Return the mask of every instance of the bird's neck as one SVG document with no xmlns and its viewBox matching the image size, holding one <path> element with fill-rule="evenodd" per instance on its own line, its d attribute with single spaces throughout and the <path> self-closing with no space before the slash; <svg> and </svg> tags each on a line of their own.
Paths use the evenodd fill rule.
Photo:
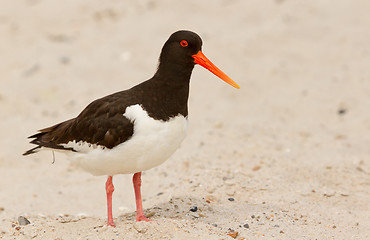
<svg viewBox="0 0 370 240">
<path fill-rule="evenodd" d="M 190 81 L 190 79 L 194 66 L 194 64 L 187 65 L 172 63 L 166 63 L 164 64 L 160 63 L 156 73 L 155 72 L 154 78 L 155 78 L 161 81 L 166 85 L 171 86 L 174 88 L 188 86 Z"/>
<path fill-rule="evenodd" d="M 146 106 L 151 113 L 152 117 L 159 119 L 165 120 L 169 118 L 177 116 L 180 114 L 187 117 L 188 113 L 188 107 L 187 107 L 189 92 L 189 86 L 192 69 L 170 68 L 172 67 L 167 68 L 167 66 L 161 66 L 153 77 L 153 78 L 149 80 L 150 84 L 151 89 L 147 89 L 148 93 L 147 92 L 146 97 L 150 98 L 146 102 Z M 155 113 L 149 110 L 152 107 L 156 109 Z M 158 116 L 154 116 L 154 114 L 159 114 Z"/>
</svg>

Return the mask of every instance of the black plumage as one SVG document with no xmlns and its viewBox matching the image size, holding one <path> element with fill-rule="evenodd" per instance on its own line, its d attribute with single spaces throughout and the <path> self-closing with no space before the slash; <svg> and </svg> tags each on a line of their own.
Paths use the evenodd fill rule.
<svg viewBox="0 0 370 240">
<path fill-rule="evenodd" d="M 187 118 L 188 113 L 188 109 L 187 105 L 189 93 L 189 83 L 191 74 L 195 64 L 192 56 L 201 50 L 202 41 L 197 34 L 187 31 L 178 31 L 170 36 L 170 37 L 163 47 L 160 57 L 157 71 L 152 78 L 130 89 L 112 94 L 94 101 L 87 106 L 77 117 L 41 130 L 28 138 L 34 139 L 29 143 L 38 145 L 38 146 L 25 152 L 23 155 L 27 155 L 33 153 L 41 147 L 45 147 L 54 149 L 75 151 L 69 147 L 65 147 L 61 145 L 73 141 L 77 142 L 81 141 L 102 146 L 110 149 L 126 141 L 131 138 L 134 132 L 134 123 L 122 115 L 128 107 L 139 103 L 149 116 L 157 120 L 161 120 L 165 121 L 180 114 Z M 188 45 L 184 48 L 178 43 L 185 39 Z"/>
</svg>

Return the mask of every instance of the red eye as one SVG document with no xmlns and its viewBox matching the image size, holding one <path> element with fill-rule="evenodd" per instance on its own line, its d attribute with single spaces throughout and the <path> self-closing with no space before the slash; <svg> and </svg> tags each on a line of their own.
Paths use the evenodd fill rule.
<svg viewBox="0 0 370 240">
<path fill-rule="evenodd" d="M 183 47 L 187 47 L 188 46 L 188 42 L 186 40 L 182 40 L 180 43 L 181 46 Z"/>
</svg>

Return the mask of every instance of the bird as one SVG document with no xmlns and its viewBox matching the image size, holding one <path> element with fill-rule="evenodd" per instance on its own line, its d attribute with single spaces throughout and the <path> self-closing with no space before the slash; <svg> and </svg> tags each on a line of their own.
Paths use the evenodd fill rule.
<svg viewBox="0 0 370 240">
<path fill-rule="evenodd" d="M 235 88 L 240 89 L 239 85 L 213 64 L 202 52 L 202 40 L 198 34 L 187 30 L 180 30 L 172 33 L 163 46 L 160 54 L 158 67 L 153 77 L 127 90 L 120 91 L 96 100 L 87 105 L 77 117 L 61 122 L 50 127 L 39 130 L 36 134 L 30 136 L 30 143 L 37 146 L 23 153 L 23 155 L 28 155 L 47 149 L 66 153 L 68 158 L 82 169 L 94 175 L 107 175 L 105 187 L 107 200 L 107 225 L 115 227 L 112 212 L 112 196 L 114 191 L 113 176 L 119 174 L 133 174 L 133 183 L 136 205 L 136 221 L 152 221 L 144 215 L 141 196 L 141 173 L 162 164 L 174 153 L 186 136 L 188 121 L 188 102 L 190 78 L 195 65 L 199 65 L 205 68 Z"/>
</svg>

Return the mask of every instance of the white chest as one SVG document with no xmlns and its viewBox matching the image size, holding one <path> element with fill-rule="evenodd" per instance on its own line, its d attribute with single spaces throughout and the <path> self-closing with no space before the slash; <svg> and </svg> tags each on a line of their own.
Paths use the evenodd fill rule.
<svg viewBox="0 0 370 240">
<path fill-rule="evenodd" d="M 87 171 L 95 175 L 110 175 L 134 173 L 150 169 L 161 164 L 169 158 L 178 148 L 185 137 L 187 128 L 187 119 L 181 115 L 177 116 L 166 121 L 156 120 L 150 117 L 144 109 L 139 105 L 134 105 L 127 108 L 123 115 L 134 123 L 134 134 L 129 140 L 111 149 L 104 149 L 98 146 L 90 146 L 85 143 L 76 144 L 75 142 L 70 142 L 64 146 L 72 147 L 79 152 L 71 155 L 73 161 Z"/>
</svg>

